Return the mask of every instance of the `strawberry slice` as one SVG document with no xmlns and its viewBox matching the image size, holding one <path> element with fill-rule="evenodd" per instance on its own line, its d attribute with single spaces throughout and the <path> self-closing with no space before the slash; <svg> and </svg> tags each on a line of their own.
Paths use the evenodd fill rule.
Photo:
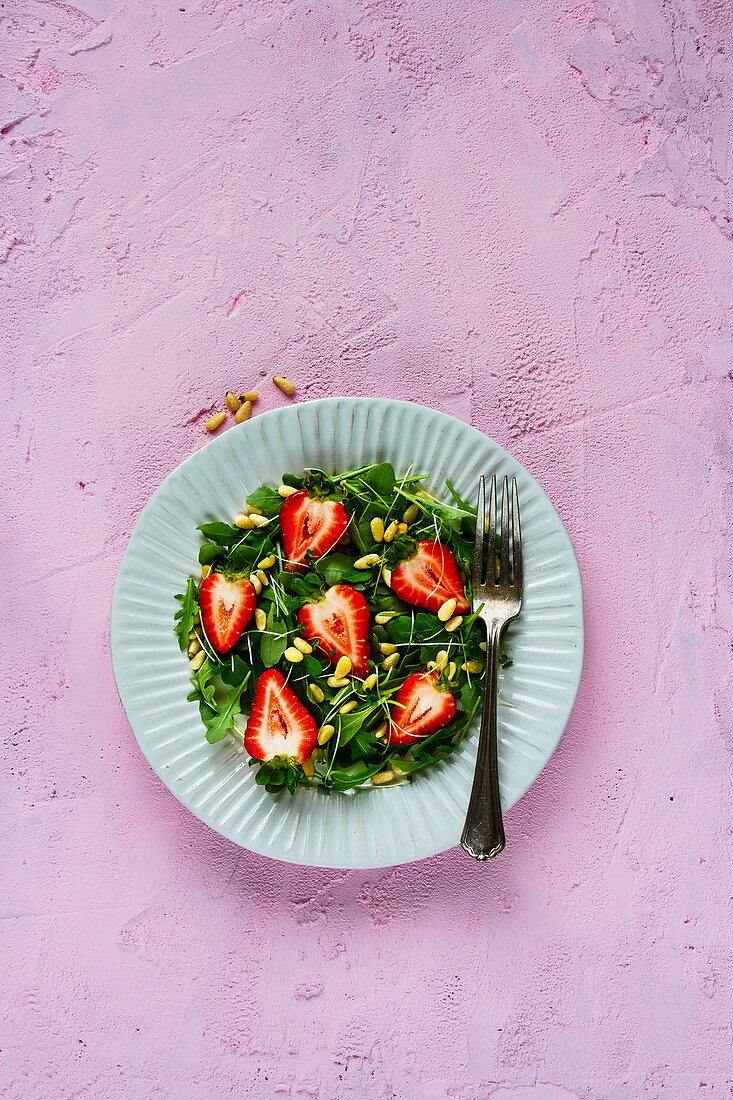
<svg viewBox="0 0 733 1100">
<path fill-rule="evenodd" d="M 199 590 L 199 599 L 202 621 L 206 634 L 215 649 L 222 654 L 228 652 L 238 641 L 255 610 L 256 598 L 254 587 L 247 579 L 230 580 L 221 573 L 211 573 L 202 583 Z"/>
<path fill-rule="evenodd" d="M 451 598 L 456 598 L 456 613 L 463 614 L 469 610 L 455 557 L 449 549 L 438 541 L 418 541 L 415 555 L 399 564 L 391 573 L 391 586 L 396 595 L 405 602 L 437 612 L 445 601 Z"/>
<path fill-rule="evenodd" d="M 301 572 L 306 569 L 306 552 L 310 550 L 317 560 L 332 550 L 344 535 L 349 525 L 350 517 L 339 502 L 331 500 L 318 501 L 309 497 L 305 490 L 301 490 L 286 498 L 280 508 L 279 517 L 286 558 L 284 567 L 286 571 Z"/>
<path fill-rule="evenodd" d="M 244 745 L 250 756 L 263 761 L 268 761 L 279 756 L 286 756 L 301 764 L 309 758 L 316 745 L 318 731 L 315 721 L 288 685 L 280 671 L 270 669 L 262 673 L 256 684 L 251 711 L 246 727 Z"/>
<path fill-rule="evenodd" d="M 390 744 L 408 745 L 433 733 L 451 722 L 456 712 L 456 703 L 452 694 L 440 688 L 437 676 L 432 672 L 411 674 L 404 682 L 396 695 L 394 704 L 391 710 L 388 731 Z"/>
<path fill-rule="evenodd" d="M 369 653 L 369 610 L 364 596 L 349 585 L 337 584 L 328 589 L 321 601 L 306 604 L 300 609 L 297 620 L 304 628 L 306 638 L 310 641 L 318 641 L 334 665 L 342 655 L 351 659 L 353 674 L 362 679 L 366 676 Z"/>
</svg>

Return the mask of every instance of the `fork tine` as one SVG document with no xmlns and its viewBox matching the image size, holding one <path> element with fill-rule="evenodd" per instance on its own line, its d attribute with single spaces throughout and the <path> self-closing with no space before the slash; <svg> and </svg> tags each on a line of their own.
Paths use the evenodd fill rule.
<svg viewBox="0 0 733 1100">
<path fill-rule="evenodd" d="M 496 584 L 496 572 L 495 568 L 496 558 L 496 479 L 493 475 L 491 481 L 489 516 L 488 543 L 489 547 L 486 583 L 492 584 Z"/>
<path fill-rule="evenodd" d="M 516 479 L 513 477 L 512 488 L 512 526 L 513 548 L 513 584 L 521 596 L 523 585 L 523 569 L 519 503 Z"/>
<path fill-rule="evenodd" d="M 502 493 L 501 522 L 500 572 L 500 584 L 508 586 L 510 582 L 509 561 L 509 498 L 508 479 L 506 475 L 503 480 Z"/>
<path fill-rule="evenodd" d="M 483 562 L 485 526 L 485 480 L 483 474 L 479 481 L 475 535 L 472 564 L 472 584 L 474 588 L 483 584 L 484 567 Z"/>
</svg>

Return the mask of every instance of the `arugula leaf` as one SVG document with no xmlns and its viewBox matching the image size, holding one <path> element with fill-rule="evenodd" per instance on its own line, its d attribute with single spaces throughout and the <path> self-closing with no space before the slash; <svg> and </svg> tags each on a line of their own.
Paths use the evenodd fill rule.
<svg viewBox="0 0 733 1100">
<path fill-rule="evenodd" d="M 212 681 L 215 674 L 215 670 L 207 657 L 191 679 L 194 688 L 187 697 L 188 700 L 202 702 L 213 710 L 216 709 L 215 686 Z"/>
<path fill-rule="evenodd" d="M 459 495 L 449 479 L 446 479 L 445 483 L 451 495 L 459 507 L 475 517 L 476 511 L 475 507 L 473 507 Z"/>
<path fill-rule="evenodd" d="M 288 629 L 287 624 L 276 615 L 276 610 L 273 605 L 268 612 L 265 630 L 261 633 L 260 648 L 260 657 L 266 668 L 273 668 L 281 658 L 288 645 L 287 635 Z"/>
<path fill-rule="evenodd" d="M 339 723 L 339 738 L 338 743 L 340 748 L 346 745 L 355 735 L 361 728 L 366 719 L 371 715 L 376 708 L 374 705 L 370 707 L 361 707 L 344 716 L 340 716 Z"/>
<path fill-rule="evenodd" d="M 206 739 L 211 744 L 221 741 L 232 726 L 234 717 L 241 713 L 241 709 L 239 700 L 251 673 L 248 669 L 243 681 L 234 687 L 224 702 L 215 705 L 212 711 L 210 707 L 206 710 L 200 706 L 200 713 L 206 729 Z"/>
<path fill-rule="evenodd" d="M 254 508 L 258 508 L 261 513 L 271 519 L 278 514 L 280 508 L 283 503 L 283 499 L 274 488 L 263 486 L 256 490 L 247 497 L 247 504 Z"/>
<path fill-rule="evenodd" d="M 195 616 L 199 608 L 198 599 L 198 593 L 193 578 L 188 577 L 186 591 L 175 595 L 175 599 L 181 601 L 182 605 L 176 612 L 174 616 L 175 625 L 174 630 L 178 638 L 181 651 L 187 650 L 189 632 L 193 629 Z"/>
</svg>

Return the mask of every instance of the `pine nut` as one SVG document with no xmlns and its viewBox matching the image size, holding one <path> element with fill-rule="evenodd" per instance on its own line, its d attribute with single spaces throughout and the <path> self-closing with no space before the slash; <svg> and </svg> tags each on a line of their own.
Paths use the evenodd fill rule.
<svg viewBox="0 0 733 1100">
<path fill-rule="evenodd" d="M 455 676 L 457 671 L 457 667 L 455 662 L 452 661 L 448 663 L 447 676 L 448 681 L 452 681 Z"/>
<path fill-rule="evenodd" d="M 289 647 L 285 649 L 284 654 L 285 659 L 292 663 L 300 663 L 303 659 L 303 653 L 298 649 L 294 647 Z"/>
<path fill-rule="evenodd" d="M 435 672 L 439 672 L 446 668 L 448 661 L 448 652 L 445 650 L 440 650 L 437 655 L 434 665 Z"/>
<path fill-rule="evenodd" d="M 253 529 L 252 517 L 243 513 L 241 513 L 234 517 L 234 525 L 243 530 L 249 530 Z"/>
<path fill-rule="evenodd" d="M 388 731 L 388 722 L 384 720 L 377 728 L 374 732 L 374 736 L 379 740 L 386 740 Z"/>
<path fill-rule="evenodd" d="M 239 396 L 242 402 L 249 401 L 251 404 L 258 400 L 258 395 L 257 391 L 248 391 Z"/>
<path fill-rule="evenodd" d="M 279 484 L 277 492 L 281 497 L 286 498 L 294 494 L 299 491 L 294 487 L 283 484 Z"/>
<path fill-rule="evenodd" d="M 226 403 L 229 409 L 232 413 L 236 413 L 241 405 L 240 401 L 231 391 L 227 391 L 225 398 Z"/>
<path fill-rule="evenodd" d="M 195 636 L 189 643 L 187 651 L 188 657 L 191 658 L 195 656 L 202 648 L 197 638 Z"/>
<path fill-rule="evenodd" d="M 453 616 L 458 601 L 454 598 L 448 598 L 440 607 L 437 614 L 440 621 L 447 622 Z"/>
<path fill-rule="evenodd" d="M 194 621 L 193 619 L 195 625 L 200 625 L 201 623 L 201 619 L 200 614 L 197 610 L 194 617 Z"/>
<path fill-rule="evenodd" d="M 205 652 L 202 648 L 189 662 L 190 666 L 193 671 L 197 671 L 202 665 L 207 656 Z"/>
<path fill-rule="evenodd" d="M 412 524 L 418 517 L 420 510 L 416 504 L 411 504 L 405 511 L 402 518 L 404 523 L 408 525 Z"/>
<path fill-rule="evenodd" d="M 291 396 L 295 393 L 295 387 L 293 383 L 287 379 L 281 376 L 273 376 L 273 381 L 278 388 L 284 393 Z"/>
<path fill-rule="evenodd" d="M 205 422 L 206 429 L 210 432 L 216 431 L 224 421 L 226 417 L 226 411 L 219 411 L 208 418 Z"/>
<path fill-rule="evenodd" d="M 266 573 L 261 569 L 257 569 L 255 573 L 260 582 L 263 587 L 267 587 L 269 584 L 269 579 Z"/>
<path fill-rule="evenodd" d="M 324 693 L 318 684 L 314 683 L 311 683 L 308 690 L 311 697 L 316 704 L 322 704 L 325 699 Z"/>
<path fill-rule="evenodd" d="M 370 529 L 374 541 L 378 543 L 383 541 L 385 532 L 383 519 L 379 516 L 372 518 L 370 525 Z"/>
<path fill-rule="evenodd" d="M 376 673 L 371 673 L 363 682 L 363 686 L 364 690 L 370 690 L 376 685 L 378 677 Z"/>
<path fill-rule="evenodd" d="M 188 641 L 191 642 L 197 639 L 197 635 L 196 631 L 193 629 L 189 631 L 188 636 Z"/>
<path fill-rule="evenodd" d="M 252 405 L 250 401 L 244 401 L 234 414 L 234 419 L 235 423 L 239 424 L 250 418 Z"/>
<path fill-rule="evenodd" d="M 371 784 L 376 786 L 387 785 L 391 783 L 395 778 L 395 773 L 392 769 L 387 768 L 371 776 Z"/>
<path fill-rule="evenodd" d="M 482 651 L 487 652 L 487 642 L 483 641 L 479 643 L 479 647 Z"/>
<path fill-rule="evenodd" d="M 386 586 L 391 588 L 392 571 L 384 567 L 381 572 L 381 577 Z"/>
<path fill-rule="evenodd" d="M 329 676 L 327 679 L 327 685 L 332 688 L 341 688 L 346 687 L 350 685 L 350 681 L 345 678 L 338 678 L 334 676 Z"/>
<path fill-rule="evenodd" d="M 403 522 L 397 523 L 397 535 L 406 533 L 408 529 L 408 525 Z"/>
<path fill-rule="evenodd" d="M 399 612 L 394 611 L 390 612 L 379 612 L 375 617 L 375 623 L 379 625 L 384 625 L 391 621 L 391 619 L 397 616 Z"/>
<path fill-rule="evenodd" d="M 261 528 L 267 525 L 269 521 L 263 514 L 251 512 L 250 515 L 250 519 L 252 523 L 255 528 Z"/>
<path fill-rule="evenodd" d="M 263 609 L 257 608 L 254 615 L 256 628 L 259 632 L 265 630 L 267 623 L 267 616 Z"/>
<path fill-rule="evenodd" d="M 394 668 L 398 663 L 401 655 L 397 652 L 395 652 L 386 657 L 381 666 L 384 670 L 388 670 Z"/>
<path fill-rule="evenodd" d="M 393 654 L 397 651 L 397 647 L 393 644 L 388 642 L 384 642 L 379 645 L 380 650 L 385 656 Z"/>
<path fill-rule="evenodd" d="M 245 510 L 248 516 L 261 516 L 262 514 L 261 510 L 258 508 L 249 504 L 245 504 Z"/>
<path fill-rule="evenodd" d="M 312 654 L 312 646 L 302 637 L 296 635 L 293 640 L 293 645 L 303 653 L 308 654 Z"/>
<path fill-rule="evenodd" d="M 324 724 L 318 732 L 317 741 L 318 745 L 324 745 L 328 742 L 335 732 L 335 727 L 330 724 Z"/>
<path fill-rule="evenodd" d="M 313 760 L 309 758 L 302 762 L 301 766 L 304 773 L 308 779 L 312 779 L 314 777 L 315 771 Z"/>
<path fill-rule="evenodd" d="M 341 679 L 348 677 L 350 675 L 352 668 L 352 663 L 349 657 L 344 655 L 339 658 L 334 671 L 334 678 Z"/>
<path fill-rule="evenodd" d="M 271 568 L 276 562 L 276 556 L 272 554 L 260 560 L 257 564 L 257 570 L 263 569 L 262 570 Z"/>
<path fill-rule="evenodd" d="M 460 627 L 463 622 L 463 615 L 454 615 L 445 625 L 445 630 L 451 633 L 455 631 Z"/>
<path fill-rule="evenodd" d="M 212 566 L 209 564 L 201 566 L 201 576 L 202 580 L 206 579 L 212 571 Z"/>
<path fill-rule="evenodd" d="M 372 568 L 380 559 L 380 554 L 372 553 L 363 556 L 353 562 L 353 566 L 355 569 L 364 570 Z"/>
<path fill-rule="evenodd" d="M 389 543 L 393 541 L 397 532 L 397 521 L 393 520 L 389 525 L 384 532 L 383 538 L 385 543 Z"/>
<path fill-rule="evenodd" d="M 358 704 L 358 700 L 352 700 L 342 705 L 339 709 L 339 714 L 346 715 L 352 712 L 357 708 Z"/>
<path fill-rule="evenodd" d="M 461 665 L 461 669 L 466 672 L 473 675 L 477 675 L 482 672 L 484 667 L 481 662 L 474 660 L 469 660 Z"/>
<path fill-rule="evenodd" d="M 256 595 L 259 595 L 261 593 L 262 587 L 261 583 L 255 574 L 250 574 L 249 580 L 253 587 L 255 591 Z"/>
<path fill-rule="evenodd" d="M 433 497 L 423 489 L 416 490 L 415 496 L 421 499 L 423 499 L 429 502 L 434 502 L 435 498 Z"/>
</svg>

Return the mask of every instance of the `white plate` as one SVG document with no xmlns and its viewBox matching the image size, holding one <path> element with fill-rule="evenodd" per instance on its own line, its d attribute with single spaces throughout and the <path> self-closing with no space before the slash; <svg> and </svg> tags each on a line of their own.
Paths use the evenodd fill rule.
<svg viewBox="0 0 733 1100">
<path fill-rule="evenodd" d="M 260 484 L 278 484 L 282 473 L 315 466 L 332 472 L 388 459 L 399 473 L 412 461 L 417 471 L 430 473 L 426 487 L 444 500 L 446 476 L 462 496 L 474 500 L 479 474 L 515 475 L 520 491 L 525 584 L 523 611 L 507 638 L 514 666 L 500 675 L 500 691 L 510 706 L 499 706 L 499 762 L 502 802 L 505 813 L 527 790 L 551 756 L 565 728 L 578 688 L 584 655 L 581 577 L 570 539 L 553 505 L 531 476 L 500 447 L 477 430 L 442 413 L 413 404 L 387 400 L 331 398 L 271 411 L 230 429 L 186 460 L 164 480 L 142 511 L 120 566 L 112 598 L 111 639 L 113 669 L 121 700 L 143 754 L 170 791 L 202 821 L 244 848 L 286 861 L 327 867 L 368 868 L 408 862 L 437 853 L 458 844 L 468 802 L 476 751 L 476 728 L 453 755 L 404 786 L 328 795 L 302 789 L 273 797 L 254 783 L 254 770 L 232 738 L 213 746 L 206 742 L 196 703 L 187 701 L 190 669 L 173 633 L 174 595 L 184 589 L 187 575 L 198 575 L 199 524 L 216 519 L 228 520 L 241 509 L 247 495 Z"/>
</svg>

